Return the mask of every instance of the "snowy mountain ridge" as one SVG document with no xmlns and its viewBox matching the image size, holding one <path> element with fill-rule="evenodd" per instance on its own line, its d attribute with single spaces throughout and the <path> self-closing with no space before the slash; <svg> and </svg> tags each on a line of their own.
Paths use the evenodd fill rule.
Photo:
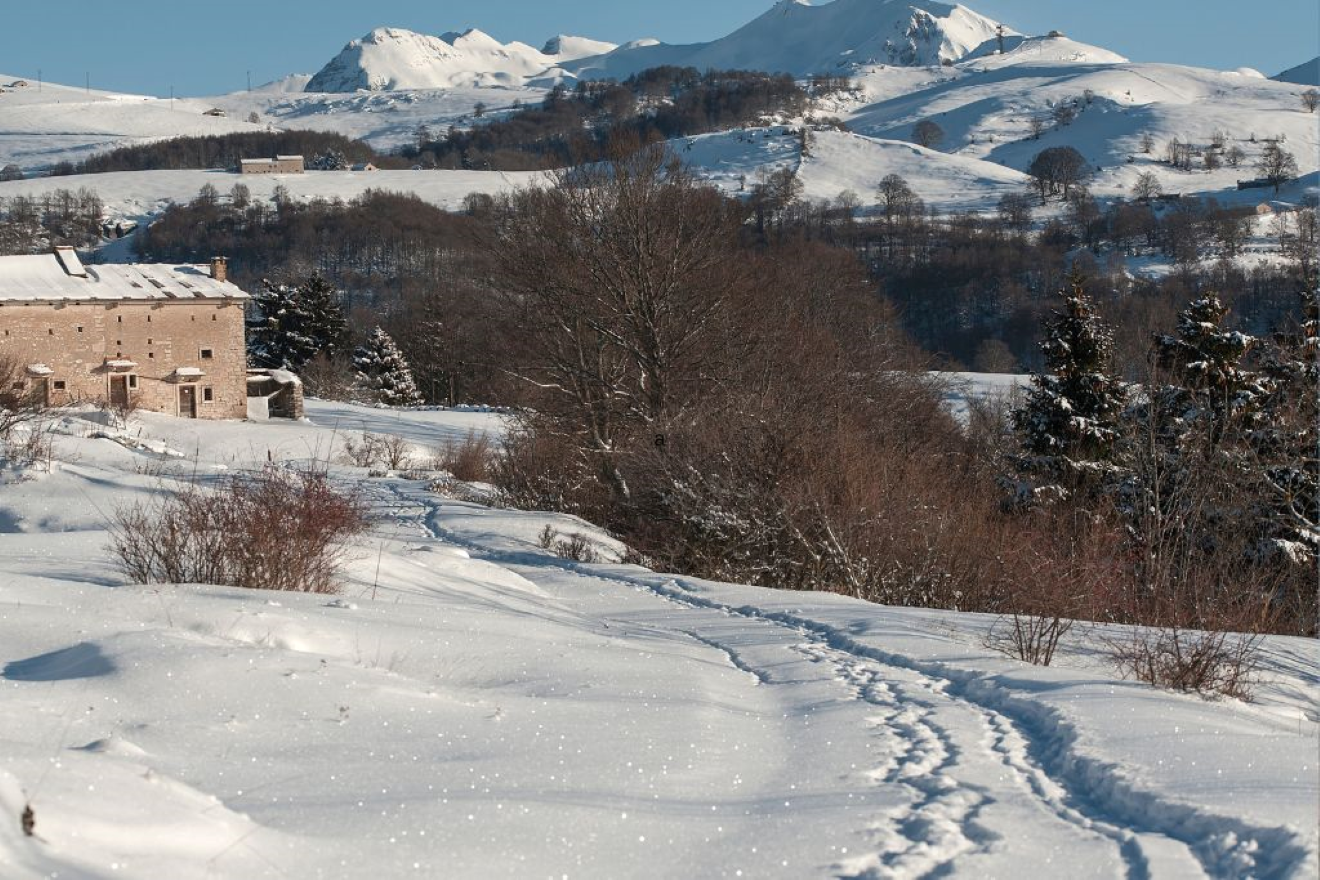
<svg viewBox="0 0 1320 880">
<path fill-rule="evenodd" d="M 913 67 L 936 66 L 961 60 L 1003 35 L 1020 40 L 1018 33 L 965 7 L 927 0 L 839 0 L 816 6 L 800 0 L 781 0 L 767 12 L 727 36 L 708 43 L 673 45 L 641 39 L 621 46 L 580 37 L 557 35 L 539 51 L 518 41 L 505 44 L 476 29 L 430 36 L 399 28 L 382 27 L 350 43 L 307 84 L 306 91 L 328 93 L 484 86 L 515 86 L 573 76 L 581 78 L 623 77 L 664 64 L 704 69 L 745 69 L 806 75 L 852 69 L 865 63 Z"/>
<path fill-rule="evenodd" d="M 365 90 L 371 91 L 520 85 L 529 78 L 550 75 L 562 62 L 614 49 L 612 44 L 562 34 L 549 40 L 542 51 L 516 41 L 505 44 L 477 29 L 431 36 L 400 28 L 382 27 L 350 43 L 306 84 L 305 91 L 337 93 Z"/>
<path fill-rule="evenodd" d="M 961 60 L 982 45 L 997 38 L 1001 24 L 962 5 L 920 0 L 838 0 L 817 6 L 799 0 L 781 0 L 773 8 L 738 30 L 712 42 L 678 46 L 662 44 L 634 48 L 624 47 L 602 57 L 586 59 L 565 66 L 580 77 L 623 77 L 657 65 L 691 66 L 700 69 L 748 69 L 789 73 L 797 76 L 844 71 L 866 64 L 884 64 L 908 67 L 936 66 Z M 1017 36 L 1016 32 L 1004 26 L 1004 35 Z"/>
</svg>

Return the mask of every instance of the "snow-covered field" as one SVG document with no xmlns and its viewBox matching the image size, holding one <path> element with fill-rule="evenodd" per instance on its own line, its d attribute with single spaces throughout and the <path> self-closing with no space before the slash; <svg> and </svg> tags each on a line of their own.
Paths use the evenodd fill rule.
<svg viewBox="0 0 1320 880">
<path fill-rule="evenodd" d="M 336 465 L 335 477 L 366 491 L 378 521 L 357 544 L 338 598 L 201 586 L 125 585 L 106 555 L 105 512 L 158 491 L 174 477 L 297 459 L 328 459 L 351 431 L 394 432 L 422 446 L 502 427 L 498 415 L 473 412 L 401 412 L 310 402 L 308 423 L 202 424 L 142 414 L 127 434 L 164 455 L 74 435 L 91 423 L 68 419 L 52 473 L 5 474 L 0 485 L 0 875 L 6 878 L 515 877 L 1315 877 L 1317 866 L 1319 649 L 1313 640 L 1272 638 L 1256 704 L 1211 703 L 1113 679 L 1097 652 L 1095 633 L 1080 633 L 1049 670 L 1009 662 L 981 645 L 988 620 L 979 616 L 883 608 L 836 595 L 782 593 L 658 574 L 620 563 L 570 563 L 537 546 L 543 528 L 588 535 L 608 561 L 620 548 L 585 524 L 566 517 L 492 509 L 443 498 L 421 483 Z M 24 836 L 18 818 L 30 804 L 36 837 Z"/>
</svg>

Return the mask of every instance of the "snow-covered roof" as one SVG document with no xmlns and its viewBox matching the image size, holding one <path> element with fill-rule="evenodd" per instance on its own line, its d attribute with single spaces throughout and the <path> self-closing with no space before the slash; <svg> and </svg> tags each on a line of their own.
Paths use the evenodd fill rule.
<svg viewBox="0 0 1320 880">
<path fill-rule="evenodd" d="M 116 359 L 112 360 L 106 360 L 103 365 L 104 367 L 115 370 L 123 370 L 132 369 L 138 366 L 137 362 L 125 359 Z"/>
<path fill-rule="evenodd" d="M 26 369 L 29 375 L 40 377 L 41 376 L 48 376 L 53 374 L 54 370 L 46 364 L 40 363 L 28 365 Z"/>
<path fill-rule="evenodd" d="M 62 255 L 64 262 L 54 254 L 0 257 L 0 303 L 17 302 L 151 300 L 247 300 L 247 294 L 233 283 L 212 278 L 208 266 L 158 264 L 126 264 L 82 266 L 69 251 Z"/>
<path fill-rule="evenodd" d="M 195 367 L 179 367 L 175 369 L 174 374 L 181 378 L 200 378 L 206 374 L 199 368 Z"/>
</svg>

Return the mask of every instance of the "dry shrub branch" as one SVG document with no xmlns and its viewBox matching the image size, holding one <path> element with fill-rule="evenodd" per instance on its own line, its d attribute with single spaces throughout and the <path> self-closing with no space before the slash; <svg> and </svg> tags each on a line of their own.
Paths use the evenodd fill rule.
<svg viewBox="0 0 1320 880">
<path fill-rule="evenodd" d="M 337 592 L 337 576 L 346 551 L 346 540 L 366 529 L 366 510 L 361 500 L 330 485 L 323 472 L 282 472 L 270 470 L 258 474 L 227 476 L 215 489 L 189 485 L 160 499 L 116 510 L 110 525 L 112 551 L 127 579 L 139 583 L 196 583 L 322 594 Z"/>
</svg>

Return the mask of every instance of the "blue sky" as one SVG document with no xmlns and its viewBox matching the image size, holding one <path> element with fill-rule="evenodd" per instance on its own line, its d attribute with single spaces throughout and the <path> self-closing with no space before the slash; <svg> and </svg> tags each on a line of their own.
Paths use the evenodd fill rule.
<svg viewBox="0 0 1320 880">
<path fill-rule="evenodd" d="M 724 35 L 768 9 L 773 0 L 667 0 L 663 3 L 641 3 L 624 0 L 484 0 L 462 3 L 428 0 L 324 0 L 316 3 L 244 0 L 198 3 L 191 0 L 66 0 L 53 15 L 51 4 L 6 3 L 0 18 L 0 74 L 42 76 L 49 81 L 81 86 L 87 73 L 96 88 L 166 95 L 173 86 L 179 95 L 215 94 L 244 88 L 249 70 L 255 85 L 295 72 L 315 72 L 349 40 L 383 24 L 433 33 L 477 27 L 504 41 L 517 39 L 537 46 L 561 31 L 617 42 L 647 36 L 670 42 L 702 42 Z M 1271 75 L 1320 54 L 1320 4 L 1312 0 L 1145 0 L 970 0 L 969 7 L 1030 34 L 1058 29 L 1079 40 L 1101 45 L 1137 60 L 1171 62 L 1231 69 L 1248 65 Z"/>
</svg>

